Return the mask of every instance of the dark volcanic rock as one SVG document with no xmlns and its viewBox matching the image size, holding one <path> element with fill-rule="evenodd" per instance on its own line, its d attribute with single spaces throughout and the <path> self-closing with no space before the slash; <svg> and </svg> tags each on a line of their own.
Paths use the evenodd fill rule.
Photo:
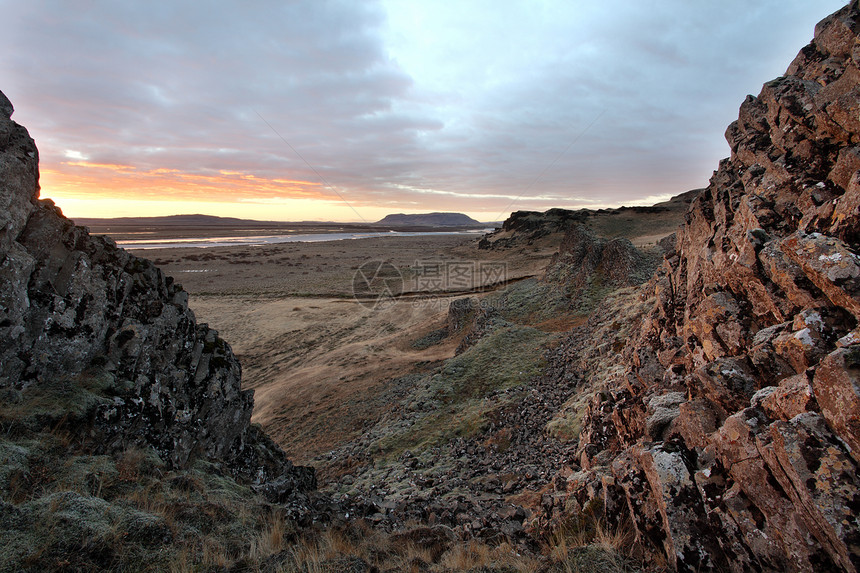
<svg viewBox="0 0 860 573">
<path fill-rule="evenodd" d="M 100 381 L 93 402 L 76 414 L 78 427 L 86 427 L 86 438 L 96 450 L 109 451 L 134 445 L 151 445 L 174 467 L 184 467 L 197 456 L 226 464 L 235 474 L 258 483 L 277 480 L 277 497 L 283 497 L 284 489 L 307 490 L 315 485 L 312 471 L 293 467 L 280 449 L 250 422 L 254 394 L 240 387 L 241 369 L 228 344 L 206 325 L 198 324 L 187 304 L 188 294 L 148 260 L 138 258 L 119 248 L 107 238 L 91 236 L 63 216 L 50 200 L 38 200 L 38 152 L 26 130 L 8 118 L 12 107 L 0 93 L 0 249 L 0 388 L 6 401 L 14 402 L 51 392 L 93 389 L 92 379 Z"/>
<path fill-rule="evenodd" d="M 487 235 L 481 239 L 478 246 L 482 249 L 498 249 L 509 248 L 530 242 L 553 233 L 563 233 L 573 224 L 586 222 L 591 212 L 587 210 L 571 210 L 555 208 L 542 213 L 534 211 L 515 211 L 504 221 L 501 229 Z M 504 235 L 501 239 L 498 235 Z"/>
<path fill-rule="evenodd" d="M 602 499 L 611 525 L 631 524 L 636 541 L 646 554 L 662 553 L 672 566 L 681 570 L 770 571 L 857 571 L 860 566 L 860 476 L 857 451 L 860 446 L 860 337 L 857 326 L 860 315 L 860 175 L 860 67 L 860 7 L 856 1 L 818 24 L 813 42 L 801 51 L 784 77 L 765 84 L 759 97 L 748 97 L 726 133 L 732 152 L 693 204 L 660 273 L 647 285 L 654 306 L 624 350 L 623 375 L 603 379 L 605 390 L 594 397 L 583 418 L 578 455 L 586 471 L 568 481 L 567 496 L 579 502 L 594 496 Z"/>
</svg>

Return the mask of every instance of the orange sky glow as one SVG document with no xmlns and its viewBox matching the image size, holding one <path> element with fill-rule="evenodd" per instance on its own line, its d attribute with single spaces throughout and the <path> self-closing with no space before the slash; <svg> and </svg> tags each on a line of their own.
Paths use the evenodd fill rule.
<svg viewBox="0 0 860 573">
<path fill-rule="evenodd" d="M 169 168 L 141 169 L 131 165 L 89 162 L 80 160 L 41 165 L 40 174 L 41 198 L 53 200 L 69 218 L 100 218 L 173 215 L 180 213 L 202 213 L 220 216 L 273 221 L 333 221 L 340 222 L 375 221 L 392 212 L 425 212 L 420 207 L 403 209 L 352 201 L 347 203 L 319 182 L 263 177 L 242 171 L 222 170 L 209 174 L 191 173 Z M 489 220 L 491 216 L 485 211 L 471 213 L 482 220 Z"/>
<path fill-rule="evenodd" d="M 224 216 L 277 220 L 302 220 L 321 219 L 338 221 L 357 220 L 356 214 L 333 193 L 316 182 L 278 178 L 267 178 L 240 171 L 221 170 L 210 174 L 191 173 L 169 168 L 141 169 L 131 165 L 69 161 L 54 165 L 42 165 L 40 181 L 42 198 L 53 199 L 69 217 L 106 217 L 170 215 L 180 212 L 203 212 Z M 371 208 L 367 214 L 376 217 L 377 211 L 388 212 Z"/>
<path fill-rule="evenodd" d="M 202 16 L 195 2 L 142 3 L 93 0 L 83 4 L 33 1 L 8 3 L 3 19 L 16 24 L 0 35 L 4 56 L 0 61 L 0 88 L 16 107 L 13 119 L 28 129 L 40 152 L 42 197 L 51 199 L 71 218 L 206 214 L 272 221 L 376 221 L 391 213 L 462 212 L 482 222 L 501 221 L 515 210 L 592 209 L 651 204 L 705 185 L 720 160 L 730 154 L 723 135 L 746 95 L 759 93 L 762 83 L 780 75 L 813 33 L 815 22 L 844 5 L 844 0 L 769 0 L 751 11 L 740 1 L 703 3 L 623 1 L 615 8 L 587 2 L 406 2 L 390 1 L 216 3 Z"/>
</svg>

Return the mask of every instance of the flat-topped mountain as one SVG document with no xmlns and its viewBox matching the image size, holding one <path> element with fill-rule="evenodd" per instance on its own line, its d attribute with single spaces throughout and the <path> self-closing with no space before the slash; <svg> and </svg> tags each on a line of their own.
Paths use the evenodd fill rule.
<svg viewBox="0 0 860 573">
<path fill-rule="evenodd" d="M 462 213 L 454 213 L 434 212 L 423 214 L 391 214 L 386 216 L 376 224 L 380 225 L 401 226 L 421 226 L 425 227 L 444 226 L 476 226 L 482 223 Z"/>
</svg>

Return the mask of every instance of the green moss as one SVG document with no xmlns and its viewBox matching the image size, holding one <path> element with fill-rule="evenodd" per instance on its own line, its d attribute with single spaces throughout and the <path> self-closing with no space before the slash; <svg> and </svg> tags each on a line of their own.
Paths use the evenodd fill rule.
<svg viewBox="0 0 860 573">
<path fill-rule="evenodd" d="M 563 288 L 556 284 L 540 281 L 536 279 L 528 279 L 510 285 L 504 290 L 489 295 L 484 299 L 484 303 L 497 309 L 501 315 L 508 321 L 521 324 L 536 323 L 569 313 L 572 307 L 570 298 Z"/>
<path fill-rule="evenodd" d="M 490 392 L 517 386 L 539 375 L 544 364 L 543 349 L 550 336 L 534 328 L 516 325 L 505 328 L 501 328 L 484 337 L 475 345 L 460 355 L 447 361 L 442 370 L 440 383 L 445 385 L 448 402 L 457 402 L 462 399 L 481 397 Z"/>
<path fill-rule="evenodd" d="M 8 492 L 12 476 L 25 474 L 29 468 L 29 463 L 28 458 L 33 454 L 32 443 L 29 448 L 27 445 L 2 440 L 0 443 L 0 489 L 4 492 Z"/>
<path fill-rule="evenodd" d="M 115 462 L 110 456 L 84 456 L 73 456 L 65 462 L 61 469 L 61 473 L 57 481 L 66 489 L 82 492 L 87 492 L 92 495 L 98 495 L 115 484 L 120 475 Z"/>
<path fill-rule="evenodd" d="M 88 569 L 95 567 L 111 568 L 123 559 L 122 550 L 132 554 L 134 548 L 154 548 L 171 538 L 170 530 L 161 517 L 146 513 L 129 506 L 110 502 L 104 499 L 71 491 L 61 491 L 44 496 L 15 508 L 9 508 L 15 515 L 0 532 L 0 570 L 16 569 L 27 564 L 32 570 L 51 570 L 57 568 L 57 564 L 67 562 L 73 569 L 72 560 L 84 560 L 90 563 Z M 150 563 L 128 562 L 123 570 L 144 570 Z"/>
<path fill-rule="evenodd" d="M 577 440 L 581 431 L 581 426 L 585 411 L 594 393 L 578 393 L 568 400 L 559 412 L 551 419 L 547 425 L 547 432 L 561 442 L 569 442 Z"/>
<path fill-rule="evenodd" d="M 447 329 L 443 328 L 441 329 L 437 329 L 414 341 L 411 346 L 418 350 L 423 350 L 440 343 L 447 337 Z"/>
<path fill-rule="evenodd" d="M 178 560 L 187 561 L 187 570 L 204 570 L 213 563 L 229 564 L 243 559 L 255 566 L 264 555 L 257 552 L 252 560 L 247 560 L 253 543 L 271 520 L 273 510 L 246 488 L 220 472 L 217 465 L 199 462 L 189 471 L 169 471 L 149 449 L 131 449 L 116 457 L 108 456 L 75 455 L 54 436 L 44 433 L 27 442 L 0 441 L 0 476 L 15 474 L 26 477 L 19 483 L 32 488 L 12 503 L 0 500 L 0 571 L 13 570 L 43 571 L 68 570 L 166 571 Z M 49 468 L 50 479 L 39 485 L 31 478 L 37 468 Z M 9 480 L 0 480 L 2 499 L 10 500 Z"/>
<path fill-rule="evenodd" d="M 111 403 L 109 395 L 117 392 L 120 386 L 112 374 L 102 370 L 87 370 L 75 377 L 54 380 L 42 381 L 19 391 L 8 389 L 0 407 L 0 420 L 37 431 L 45 427 L 54 425 L 57 421 L 83 418 L 101 404 Z"/>
<path fill-rule="evenodd" d="M 572 549 L 559 570 L 568 573 L 625 573 L 638 570 L 616 549 L 602 544 L 589 544 Z"/>
<path fill-rule="evenodd" d="M 554 336 L 533 328 L 507 323 L 479 340 L 475 345 L 460 355 L 446 361 L 438 371 L 414 383 L 417 390 L 410 399 L 411 404 L 424 404 L 424 413 L 420 414 L 407 426 L 392 429 L 375 444 L 386 459 L 391 459 L 408 449 L 418 453 L 430 447 L 442 444 L 456 437 L 472 437 L 479 434 L 486 428 L 489 413 L 511 400 L 513 395 L 495 395 L 491 401 L 486 398 L 499 391 L 518 387 L 541 374 L 545 361 L 543 355 L 544 347 Z"/>
</svg>

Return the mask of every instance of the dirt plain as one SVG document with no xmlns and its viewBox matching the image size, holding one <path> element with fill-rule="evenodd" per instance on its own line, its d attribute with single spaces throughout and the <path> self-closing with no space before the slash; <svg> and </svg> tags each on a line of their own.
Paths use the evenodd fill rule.
<svg viewBox="0 0 860 573">
<path fill-rule="evenodd" d="M 376 237 L 335 241 L 282 243 L 257 246 L 145 249 L 134 252 L 152 260 L 190 293 L 190 305 L 199 320 L 218 330 L 242 362 L 244 387 L 255 389 L 254 421 L 261 424 L 296 463 L 318 465 L 326 452 L 354 439 L 382 419 L 390 408 L 388 388 L 394 379 L 432 369 L 454 356 L 459 340 L 449 339 L 429 345 L 415 344 L 445 327 L 450 300 L 505 289 L 509 284 L 532 277 L 541 278 L 563 235 L 555 231 L 503 249 L 478 249 L 479 234 Z M 673 231 L 690 199 L 672 201 L 657 216 L 632 209 L 593 213 L 587 224 L 599 235 L 628 237 L 638 246 L 650 245 Z M 554 332 L 568 329 L 578 318 L 572 315 L 533 325 L 543 331 Z M 472 274 L 469 280 L 447 281 L 452 269 L 465 267 Z M 383 261 L 387 272 L 368 284 Z M 391 282 L 395 297 L 378 297 Z M 436 271 L 441 280 L 426 282 L 426 277 Z M 496 269 L 495 273 L 481 273 L 483 266 Z"/>
<path fill-rule="evenodd" d="M 136 254 L 152 259 L 190 293 L 190 305 L 199 319 L 218 330 L 242 362 L 244 387 L 255 389 L 255 421 L 261 424 L 297 463 L 310 463 L 313 458 L 352 438 L 383 415 L 389 405 L 381 397 L 389 380 L 454 356 L 456 340 L 422 349 L 415 348 L 412 343 L 444 325 L 450 299 L 487 289 L 497 288 L 500 280 L 513 280 L 540 275 L 557 247 L 558 237 L 547 237 L 523 248 L 501 252 L 478 249 L 475 235 L 438 235 L 434 236 L 392 237 L 309 243 L 286 243 L 255 247 L 176 248 L 139 250 Z M 354 286 L 361 283 L 360 269 L 373 271 L 379 261 L 388 262 L 400 272 L 403 296 L 393 298 L 353 297 Z M 425 265 L 439 263 L 453 265 L 505 264 L 502 275 L 481 278 L 476 271 L 472 283 L 426 285 L 420 281 Z"/>
</svg>

